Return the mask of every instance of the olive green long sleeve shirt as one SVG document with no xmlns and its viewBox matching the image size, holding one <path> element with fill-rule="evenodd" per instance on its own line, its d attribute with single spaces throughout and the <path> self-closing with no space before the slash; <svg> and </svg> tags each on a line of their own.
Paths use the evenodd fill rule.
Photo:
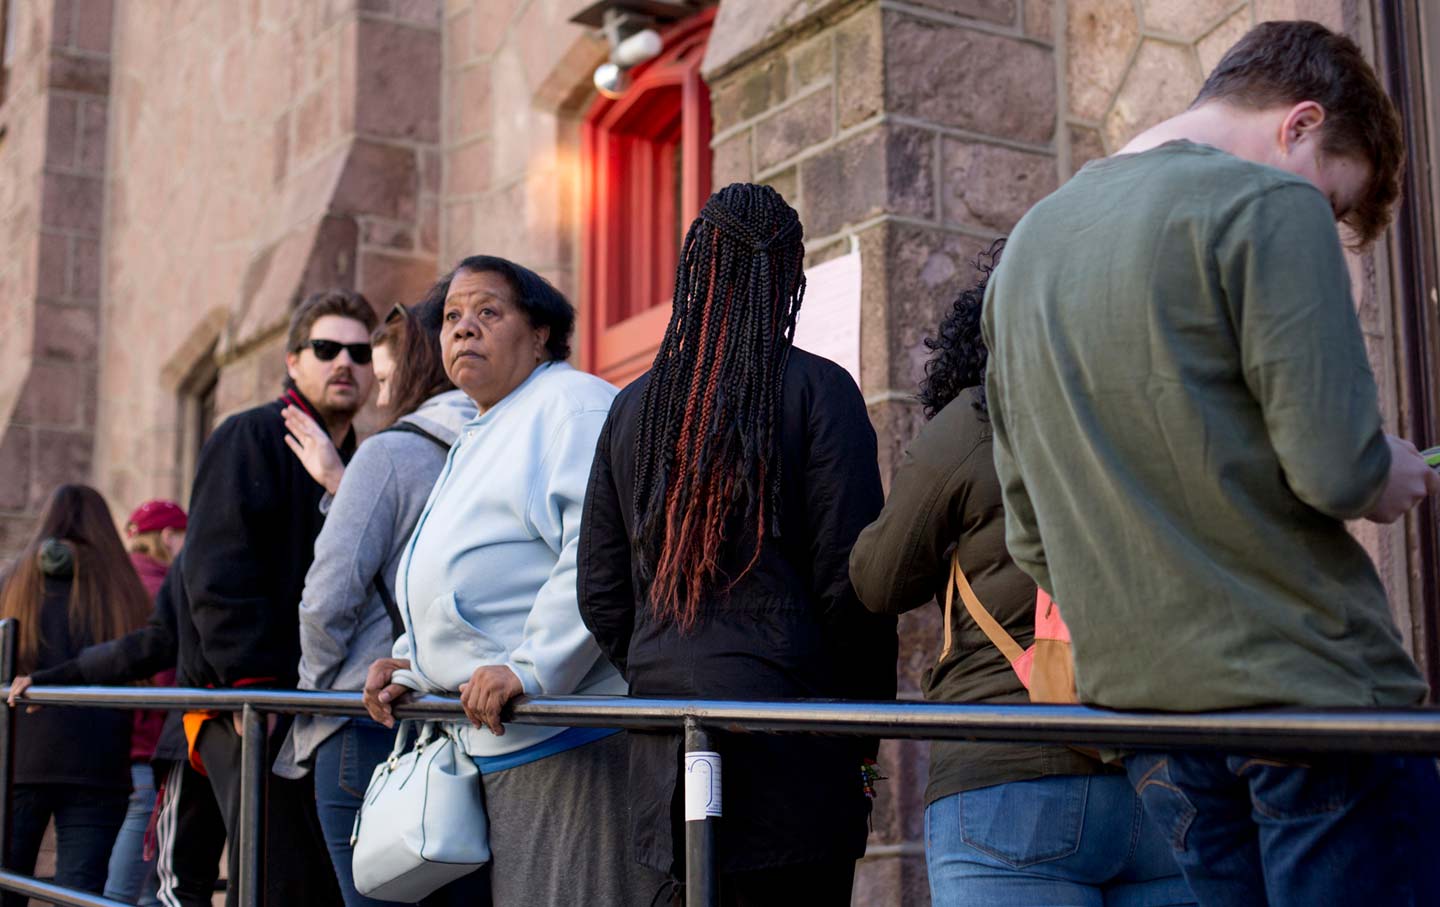
<svg viewBox="0 0 1440 907">
<path fill-rule="evenodd" d="M 1384 485 L 1390 458 L 1332 211 L 1322 193 L 1299 177 L 1188 142 L 1172 142 L 1150 151 L 1095 161 L 1021 219 L 990 284 L 982 324 L 992 353 L 987 384 L 1007 520 L 1007 544 L 1017 563 L 1060 602 L 1071 630 L 1081 699 L 1107 707 L 1200 710 L 1237 707 L 1407 705 L 1421 700 L 1426 688 L 1401 641 L 1372 561 L 1342 524 L 1369 511 Z"/>
</svg>

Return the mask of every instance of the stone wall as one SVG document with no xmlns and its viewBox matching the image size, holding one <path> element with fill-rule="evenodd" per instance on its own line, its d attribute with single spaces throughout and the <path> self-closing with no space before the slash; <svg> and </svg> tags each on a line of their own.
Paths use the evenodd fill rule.
<svg viewBox="0 0 1440 907">
<path fill-rule="evenodd" d="M 111 0 L 27 0 L 16 7 L 15 62 L 0 117 L 5 133 L 0 149 L 0 218 L 5 225 L 0 258 L 0 427 L 0 563 L 22 545 L 54 485 L 87 479 L 91 468 L 96 410 L 96 343 L 100 289 L 99 246 L 110 68 Z"/>
<path fill-rule="evenodd" d="M 194 453 L 180 448 L 185 381 L 213 364 L 219 366 L 216 406 L 220 416 L 275 396 L 283 373 L 283 332 L 291 307 L 308 292 L 333 285 L 359 288 L 379 310 L 416 298 L 436 273 L 439 244 L 441 0 L 271 0 L 247 3 L 209 0 L 172 5 L 120 0 L 116 25 L 109 178 L 107 185 L 100 406 L 94 478 L 118 512 L 151 495 L 184 496 Z"/>
</svg>

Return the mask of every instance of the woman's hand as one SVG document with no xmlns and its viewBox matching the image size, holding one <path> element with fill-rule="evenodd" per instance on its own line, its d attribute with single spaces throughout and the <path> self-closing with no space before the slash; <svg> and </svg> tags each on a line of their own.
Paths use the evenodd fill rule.
<svg viewBox="0 0 1440 907">
<path fill-rule="evenodd" d="M 291 405 L 281 410 L 288 433 L 284 441 L 300 461 L 308 473 L 333 496 L 337 492 L 345 468 L 330 436 L 315 420 L 297 406 Z"/>
<path fill-rule="evenodd" d="M 23 697 L 25 692 L 34 684 L 29 675 L 19 675 L 12 681 L 8 699 L 8 705 L 13 708 L 17 706 L 17 700 Z M 26 710 L 27 714 L 36 712 L 42 707 L 38 705 L 27 705 Z"/>
<path fill-rule="evenodd" d="M 410 660 L 390 658 L 382 658 L 375 661 L 368 670 L 364 688 L 364 703 L 372 719 L 388 728 L 392 728 L 395 724 L 391 706 L 401 696 L 410 691 L 408 687 L 390 682 L 396 670 L 411 668 Z"/>
<path fill-rule="evenodd" d="M 500 719 L 504 707 L 513 699 L 523 693 L 523 686 L 517 675 L 508 666 L 483 666 L 476 669 L 468 682 L 461 684 L 460 689 L 462 705 L 465 713 L 475 727 L 488 727 L 495 736 L 503 736 L 505 731 Z"/>
</svg>

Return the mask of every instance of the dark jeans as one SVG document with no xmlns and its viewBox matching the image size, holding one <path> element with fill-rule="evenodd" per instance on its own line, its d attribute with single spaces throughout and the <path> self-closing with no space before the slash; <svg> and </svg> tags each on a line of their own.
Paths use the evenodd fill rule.
<svg viewBox="0 0 1440 907">
<path fill-rule="evenodd" d="M 264 907 L 341 907 L 341 900 L 317 818 L 312 780 L 292 781 L 267 773 L 263 813 L 262 891 Z M 224 819 L 229 841 L 238 843 L 242 741 L 228 714 L 206 721 L 199 731 L 196 744 Z M 230 881 L 226 898 L 227 907 L 236 906 L 241 847 L 231 847 L 228 852 L 227 877 Z M 267 739 L 266 766 L 272 765 L 290 724 L 284 715 Z"/>
<path fill-rule="evenodd" d="M 387 758 L 393 747 L 395 731 L 367 719 L 355 718 L 323 742 L 315 753 L 313 775 L 318 816 L 346 907 L 389 907 L 393 902 L 380 901 L 360 894 L 354 888 L 350 839 L 357 814 L 374 768 Z M 469 876 L 456 880 L 423 900 L 422 907 L 484 907 L 490 903 L 488 868 L 483 868 Z"/>
<path fill-rule="evenodd" d="M 16 784 L 13 793 L 13 817 L 6 864 L 10 870 L 32 876 L 46 828 L 53 816 L 56 825 L 57 859 L 55 882 L 60 885 L 99 894 L 104 889 L 110 852 L 127 810 L 130 793 L 126 790 L 67 784 Z M 25 907 L 27 897 L 7 892 L 0 902 L 5 907 Z"/>
<path fill-rule="evenodd" d="M 1318 756 L 1297 760 L 1188 752 L 1140 754 L 1127 759 L 1127 771 L 1146 809 L 1167 838 L 1198 901 L 1206 907 L 1242 907 L 1267 903 L 1272 907 L 1311 907 L 1323 904 L 1364 905 L 1368 907 L 1426 907 L 1440 903 L 1440 775 L 1434 758 L 1379 756 Z"/>
</svg>

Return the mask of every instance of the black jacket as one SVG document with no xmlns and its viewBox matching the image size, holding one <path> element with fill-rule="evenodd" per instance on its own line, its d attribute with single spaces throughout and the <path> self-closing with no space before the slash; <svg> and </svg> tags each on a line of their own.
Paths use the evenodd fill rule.
<svg viewBox="0 0 1440 907">
<path fill-rule="evenodd" d="M 191 497 L 185 556 L 179 568 L 188 605 L 178 616 L 178 686 L 250 686 L 295 687 L 298 678 L 299 646 L 298 611 L 304 579 L 313 557 L 313 545 L 325 519 L 318 508 L 324 492 L 284 443 L 283 407 L 293 403 L 312 413 L 314 408 L 291 385 L 283 398 L 229 417 L 213 433 L 202 448 Z M 352 429 L 339 453 L 347 463 L 356 446 Z"/>
<path fill-rule="evenodd" d="M 29 714 L 23 706 L 15 710 L 15 742 L 14 783 L 23 784 L 57 783 L 130 790 L 130 751 L 131 713 L 123 710 L 80 707 L 48 707 Z M 45 575 L 44 599 L 40 616 L 41 640 L 34 677 L 51 667 L 74 658 L 91 640 L 72 631 L 68 612 L 72 578 L 68 568 L 60 575 Z"/>
<path fill-rule="evenodd" d="M 32 676 L 35 685 L 118 685 L 144 680 L 163 670 L 175 667 L 177 659 L 177 601 L 183 598 L 183 586 L 179 570 L 171 568 L 155 596 L 155 607 L 147 624 L 122 637 L 84 648 L 73 658 L 34 672 Z M 177 716 L 181 713 L 175 712 L 169 716 L 153 754 L 152 759 L 175 761 L 186 758 L 187 746 Z"/>
<path fill-rule="evenodd" d="M 830 361 L 794 349 L 785 372 L 780 426 L 783 478 L 780 538 L 766 537 L 754 567 L 729 593 L 701 603 L 698 626 L 686 635 L 652 618 L 631 551 L 634 444 L 645 375 L 618 395 L 598 444 L 581 524 L 578 589 L 581 615 L 604 651 L 625 674 L 633 696 L 728 699 L 843 698 L 886 701 L 895 697 L 897 642 L 894 618 L 869 614 L 858 601 L 848 578 L 847 561 L 856 536 L 880 511 L 882 500 L 875 436 L 862 398 L 849 374 Z M 717 741 L 723 764 L 723 810 L 719 845 L 722 870 L 735 871 L 861 857 L 865 848 L 869 807 L 861 782 L 861 758 L 876 752 L 875 740 L 726 734 Z M 660 871 L 672 871 L 684 829 L 676 780 L 681 758 L 679 735 L 631 733 L 631 796 L 637 858 Z M 725 568 L 737 576 L 751 552 L 741 552 Z"/>
</svg>

